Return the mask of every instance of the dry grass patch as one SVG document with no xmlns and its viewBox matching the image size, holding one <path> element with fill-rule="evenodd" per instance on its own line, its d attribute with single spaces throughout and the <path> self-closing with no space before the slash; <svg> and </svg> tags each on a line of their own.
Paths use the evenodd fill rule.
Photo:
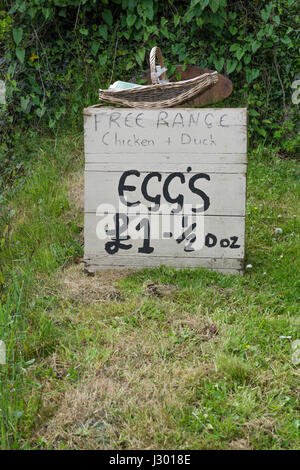
<svg viewBox="0 0 300 470">
<path fill-rule="evenodd" d="M 93 449 L 99 448 L 100 440 L 107 431 L 106 430 L 111 424 L 111 418 L 108 413 L 112 399 L 116 398 L 116 391 L 121 392 L 120 384 L 113 381 L 106 377 L 88 378 L 85 383 L 74 388 L 70 388 L 62 398 L 58 410 L 52 419 L 44 426 L 40 430 L 37 437 L 47 443 L 47 447 L 57 449 L 64 447 L 71 449 L 79 448 L 84 449 L 88 448 Z"/>
<path fill-rule="evenodd" d="M 252 448 L 248 440 L 249 439 L 237 439 L 239 440 L 232 441 L 229 445 L 229 449 L 232 450 L 252 450 Z"/>
<path fill-rule="evenodd" d="M 188 329 L 193 332 L 198 336 L 201 341 L 207 341 L 212 339 L 216 339 L 219 334 L 218 327 L 209 317 L 198 314 L 194 315 L 186 312 L 181 312 L 180 318 L 176 317 L 171 320 L 171 324 L 176 328 L 180 330 Z"/>
<path fill-rule="evenodd" d="M 170 284 L 166 284 L 154 283 L 150 281 L 148 281 L 144 283 L 143 288 L 144 295 L 161 297 L 171 296 L 177 290 L 176 286 Z"/>
<path fill-rule="evenodd" d="M 80 212 L 83 213 L 84 209 L 84 172 L 81 168 L 79 171 L 70 175 L 66 183 L 67 187 L 67 191 L 68 197 L 75 207 L 76 212 Z"/>
<path fill-rule="evenodd" d="M 250 433 L 257 432 L 262 432 L 265 434 L 270 434 L 275 435 L 275 429 L 276 427 L 274 421 L 271 417 L 267 416 L 263 416 L 255 418 L 254 418 L 243 424 L 248 429 Z"/>
<path fill-rule="evenodd" d="M 182 413 L 187 403 L 194 401 L 194 388 L 201 378 L 215 372 L 206 364 L 201 362 L 197 356 L 184 360 L 174 350 L 172 362 L 162 352 L 170 347 L 172 340 L 156 331 L 136 329 L 124 336 L 117 333 L 111 339 L 111 354 L 109 360 L 92 372 L 85 381 L 69 389 L 62 397 L 57 411 L 48 424 L 39 430 L 38 436 L 49 448 L 88 449 L 129 448 L 152 449 L 168 446 L 168 439 L 172 439 L 176 433 L 178 414 Z"/>
<path fill-rule="evenodd" d="M 118 300 L 122 300 L 123 296 L 122 292 L 113 285 L 116 281 L 129 275 L 130 271 L 125 271 L 107 270 L 95 273 L 95 276 L 88 276 L 84 271 L 82 265 L 73 265 L 62 272 L 59 279 L 61 286 L 61 292 L 62 298 L 69 300 L 74 300 L 84 304 L 88 304 L 106 301 Z"/>
</svg>

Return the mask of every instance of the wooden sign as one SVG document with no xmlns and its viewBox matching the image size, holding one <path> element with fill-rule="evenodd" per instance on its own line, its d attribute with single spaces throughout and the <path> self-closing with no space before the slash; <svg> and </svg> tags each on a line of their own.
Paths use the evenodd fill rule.
<svg viewBox="0 0 300 470">
<path fill-rule="evenodd" d="M 158 266 L 162 264 L 177 267 L 205 267 L 223 272 L 242 273 L 244 259 L 245 205 L 247 158 L 247 110 L 239 108 L 197 109 L 176 108 L 156 110 L 113 108 L 96 106 L 85 109 L 84 115 L 85 121 L 85 264 L 88 271 L 111 268 Z"/>
</svg>

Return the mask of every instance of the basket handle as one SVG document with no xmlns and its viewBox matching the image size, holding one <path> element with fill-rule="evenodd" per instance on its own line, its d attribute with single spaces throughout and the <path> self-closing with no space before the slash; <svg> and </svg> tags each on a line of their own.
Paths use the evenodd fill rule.
<svg viewBox="0 0 300 470">
<path fill-rule="evenodd" d="M 153 84 L 158 84 L 159 82 L 158 78 L 156 74 L 156 56 L 161 67 L 162 68 L 164 68 L 164 65 L 162 53 L 159 47 L 156 46 L 151 49 L 150 56 L 150 65 L 151 79 Z M 167 79 L 166 72 L 163 72 L 161 76 L 162 81 Z"/>
</svg>

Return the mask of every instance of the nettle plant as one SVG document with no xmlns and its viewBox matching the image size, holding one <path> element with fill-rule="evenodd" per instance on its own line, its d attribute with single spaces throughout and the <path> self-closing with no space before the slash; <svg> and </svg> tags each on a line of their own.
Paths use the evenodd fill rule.
<svg viewBox="0 0 300 470">
<path fill-rule="evenodd" d="M 138 79 L 142 71 L 148 68 L 148 56 L 152 46 L 160 45 L 166 58 L 169 76 L 174 72 L 176 64 L 185 65 L 194 64 L 213 69 L 230 77 L 234 84 L 234 93 L 225 105 L 249 106 L 251 142 L 255 144 L 262 139 L 268 143 L 277 141 L 282 150 L 291 154 L 296 153 L 298 108 L 291 100 L 292 92 L 291 85 L 299 69 L 299 16 L 297 0 L 260 1 L 202 0 L 171 0 L 165 3 L 154 0 L 11 0 L 2 2 L 2 14 L 12 20 L 11 33 L 5 47 L 1 46 L 4 56 L 5 67 L 1 66 L 1 72 L 7 83 L 9 106 L 12 118 L 20 122 L 44 122 L 51 128 L 65 116 L 80 118 L 82 107 L 97 102 L 97 88 L 103 88 L 116 79 L 128 79 L 134 76 Z"/>
</svg>

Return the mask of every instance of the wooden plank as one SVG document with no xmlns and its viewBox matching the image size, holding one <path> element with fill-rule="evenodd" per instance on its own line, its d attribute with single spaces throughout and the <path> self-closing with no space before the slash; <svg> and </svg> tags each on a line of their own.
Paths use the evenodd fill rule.
<svg viewBox="0 0 300 470">
<path fill-rule="evenodd" d="M 247 165 L 244 163 L 231 164 L 227 163 L 201 163 L 197 162 L 192 165 L 188 163 L 183 163 L 181 158 L 181 162 L 175 163 L 173 161 L 161 162 L 157 170 L 161 173 L 182 172 L 186 173 L 187 171 L 192 174 L 203 172 L 205 173 L 234 174 L 236 173 L 245 175 L 247 170 Z M 151 172 L 155 171 L 152 160 L 151 162 L 142 160 L 133 167 L 130 168 L 128 161 L 123 162 L 86 163 L 85 167 L 85 171 L 90 172 L 124 172 L 134 168 L 135 169 L 141 172 Z"/>
<path fill-rule="evenodd" d="M 226 274 L 231 274 L 242 273 L 243 267 L 243 260 L 235 259 L 201 258 L 182 258 L 178 257 L 175 259 L 163 256 L 157 257 L 150 256 L 146 259 L 138 258 L 134 256 L 120 256 L 116 255 L 112 261 L 111 258 L 94 255 L 90 258 L 86 257 L 84 260 L 87 268 L 89 272 L 93 272 L 105 269 L 117 269 L 122 268 L 126 269 L 137 268 L 145 268 L 158 267 L 163 265 L 179 269 L 188 268 L 196 268 L 201 267 L 214 270 Z"/>
<path fill-rule="evenodd" d="M 243 259 L 244 255 L 244 241 L 245 221 L 244 217 L 231 217 L 197 216 L 189 220 L 186 228 L 182 229 L 180 225 L 181 215 L 177 219 L 178 225 L 175 230 L 175 217 L 170 217 L 170 227 L 167 226 L 165 216 L 160 215 L 142 216 L 129 216 L 130 232 L 125 231 L 119 234 L 123 237 L 130 233 L 131 238 L 121 242 L 130 249 L 119 249 L 113 254 L 109 253 L 107 242 L 111 242 L 113 235 L 108 235 L 103 239 L 98 238 L 99 233 L 102 237 L 105 225 L 110 231 L 116 227 L 112 216 L 97 215 L 93 213 L 85 213 L 85 258 L 93 260 L 96 256 L 100 259 L 110 259 L 113 264 L 115 259 L 125 258 L 136 259 L 144 259 L 147 265 L 149 258 L 158 257 L 168 257 L 173 259 L 175 266 L 177 258 L 205 258 L 214 259 L 218 258 Z M 140 221 L 146 218 L 150 223 L 150 244 L 152 251 L 148 253 L 141 252 L 144 242 L 144 229 L 135 229 Z M 194 251 L 186 251 L 195 248 L 195 244 L 186 239 L 177 242 L 174 237 L 180 239 L 182 235 L 195 221 L 197 225 L 197 231 L 195 227 L 191 232 L 197 235 L 197 242 L 201 239 L 205 243 Z M 171 233 L 170 237 L 162 239 L 162 234 Z"/>
<path fill-rule="evenodd" d="M 247 154 L 243 153 L 231 154 L 212 154 L 202 153 L 204 154 L 186 152 L 184 153 L 164 153 L 158 152 L 156 153 L 152 153 L 148 157 L 152 164 L 190 164 L 188 165 L 197 164 L 225 164 L 223 165 L 232 164 L 247 164 Z M 124 164 L 128 163 L 128 165 L 145 163 L 143 151 L 137 154 L 123 153 L 114 153 L 116 154 L 99 152 L 97 153 L 87 153 L 85 158 L 86 164 L 94 163 L 113 164 Z"/>
<path fill-rule="evenodd" d="M 245 214 L 246 176 L 242 173 L 230 173 L 194 172 L 194 166 L 192 171 L 178 174 L 175 170 L 166 174 L 166 170 L 153 173 L 150 180 L 151 173 L 140 171 L 139 165 L 134 171 L 138 170 L 140 173 L 130 174 L 124 178 L 125 172 L 111 171 L 102 172 L 96 171 L 85 171 L 85 212 L 96 212 L 99 205 L 109 201 L 118 210 L 120 203 L 120 193 L 122 188 L 129 185 L 131 190 L 123 190 L 123 196 L 126 203 L 132 204 L 138 201 L 141 203 L 135 207 L 140 210 L 139 206 L 145 206 L 143 213 L 150 207 L 154 207 L 155 203 L 151 202 L 151 198 L 159 197 L 159 204 L 177 207 L 177 203 L 172 205 L 166 198 L 177 198 L 180 193 L 183 197 L 183 205 L 203 205 L 207 215 L 233 215 L 240 216 Z M 148 183 L 143 187 L 144 182 Z M 150 200 L 146 198 L 150 195 Z M 206 209 L 205 204 L 209 205 Z"/>
<path fill-rule="evenodd" d="M 205 125 L 208 126 L 210 122 L 213 122 L 226 114 L 226 119 L 223 117 L 224 124 L 232 126 L 247 125 L 247 108 L 183 108 L 148 109 L 150 110 L 135 108 L 118 108 L 111 106 L 104 106 L 100 104 L 83 109 L 84 111 L 84 116 L 93 116 L 101 114 L 106 116 L 101 122 L 102 126 L 105 123 L 105 119 L 109 119 L 110 113 L 121 112 L 121 117 L 117 118 L 115 116 L 113 120 L 121 124 L 122 119 L 123 121 L 129 112 L 133 114 L 127 118 L 127 127 L 130 127 L 132 120 L 135 120 L 136 116 L 142 114 L 138 119 L 139 126 L 148 127 L 149 125 L 155 128 L 165 127 L 165 125 L 157 126 L 157 122 L 158 118 L 163 119 L 160 115 L 161 112 L 167 112 L 167 115 L 164 115 L 164 120 L 169 122 L 170 127 L 171 126 L 177 113 L 185 113 L 184 118 L 189 124 L 190 116 L 193 115 L 191 126 L 199 126 L 208 113 L 213 113 L 213 117 L 206 118 Z M 198 122 L 197 119 L 198 113 L 199 115 Z"/>
<path fill-rule="evenodd" d="M 208 269 L 221 274 L 228 275 L 235 275 L 244 276 L 244 269 L 230 269 L 224 268 L 226 269 L 212 267 L 208 268 L 200 265 L 196 266 L 174 266 L 173 264 L 165 265 L 174 268 L 175 270 L 186 269 L 192 269 L 203 268 Z M 128 268 L 128 266 L 106 266 L 92 265 L 87 263 L 85 266 L 85 272 L 92 274 L 96 272 L 107 271 L 127 270 L 130 269 L 134 272 L 138 269 L 142 269 L 144 267 L 134 267 Z M 156 266 L 151 266 L 148 268 L 154 268 L 162 265 L 158 265 Z"/>
<path fill-rule="evenodd" d="M 209 154 L 221 153 L 230 154 L 247 152 L 247 109 L 221 108 L 197 109 L 178 108 L 159 110 L 145 110 L 121 108 L 111 108 L 102 107 L 98 108 L 85 108 L 85 153 L 97 153 L 101 152 L 108 153 L 151 153 L 155 152 L 172 153 L 186 153 L 193 152 Z"/>
</svg>

